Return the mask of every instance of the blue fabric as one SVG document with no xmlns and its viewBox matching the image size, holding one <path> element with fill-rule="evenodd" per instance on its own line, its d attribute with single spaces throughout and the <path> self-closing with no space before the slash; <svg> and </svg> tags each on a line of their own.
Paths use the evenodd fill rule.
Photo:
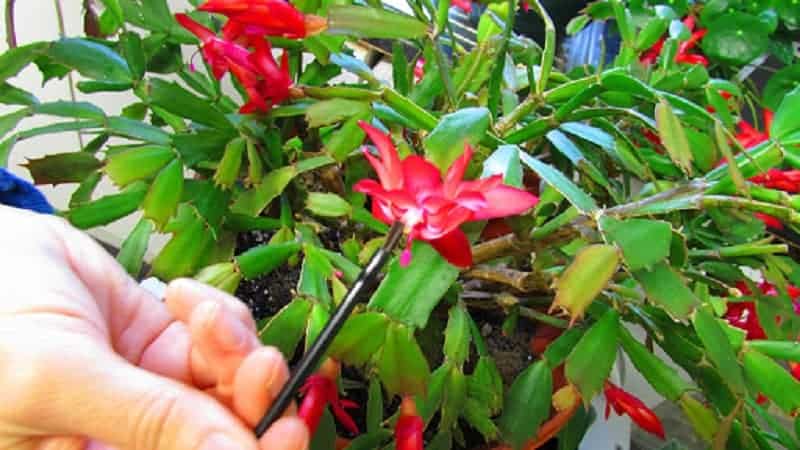
<svg viewBox="0 0 800 450">
<path fill-rule="evenodd" d="M 604 64 L 610 64 L 619 52 L 621 44 L 621 38 L 612 21 L 594 21 L 589 23 L 586 27 L 575 35 L 567 39 L 565 45 L 566 51 L 567 69 L 568 71 L 576 67 L 587 65 L 597 67 L 600 62 L 600 56 L 605 50 L 605 59 Z"/>
<path fill-rule="evenodd" d="M 25 180 L 21 179 L 5 169 L 0 168 L 0 204 L 47 214 L 54 214 L 54 209 L 49 203 L 43 194 L 33 185 Z"/>
</svg>

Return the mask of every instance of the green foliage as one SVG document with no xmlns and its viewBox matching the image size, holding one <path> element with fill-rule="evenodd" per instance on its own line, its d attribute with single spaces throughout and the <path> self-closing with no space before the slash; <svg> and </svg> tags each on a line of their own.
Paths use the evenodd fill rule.
<svg viewBox="0 0 800 450">
<path fill-rule="evenodd" d="M 234 73 L 219 81 L 201 52 L 190 69 L 186 56 L 197 52 L 198 39 L 176 22 L 166 0 L 103 0 L 98 24 L 104 38 L 72 37 L 23 45 L 0 54 L 0 103 L 12 106 L 0 116 L 0 166 L 5 167 L 16 144 L 48 134 L 82 132 L 84 148 L 59 148 L 25 165 L 37 184 L 72 184 L 74 191 L 63 217 L 85 230 L 139 213 L 117 259 L 135 277 L 150 262 L 151 274 L 165 280 L 188 276 L 233 293 L 242 282 L 299 271 L 291 302 L 265 321 L 259 336 L 291 358 L 309 347 L 383 240 L 388 228 L 382 207 L 424 203 L 421 208 L 389 212 L 436 221 L 488 205 L 494 217 L 510 206 L 510 196 L 478 194 L 491 176 L 540 196 L 538 205 L 519 217 L 474 221 L 462 227 L 476 264 L 461 271 L 438 252 L 448 244 L 415 229 L 409 266 L 395 251 L 370 298 L 348 318 L 326 354 L 346 366 L 340 392 L 363 390 L 366 430 L 349 444 L 352 449 L 391 448 L 395 396 L 414 396 L 427 428 L 428 448 L 478 448 L 469 436 L 524 448 L 550 417 L 557 371 L 561 369 L 587 405 L 602 391 L 620 346 L 655 392 L 682 407 L 690 423 L 713 448 L 770 448 L 770 440 L 792 449 L 797 440 L 754 401 L 760 392 L 787 414 L 800 408 L 798 383 L 783 364 L 800 362 L 796 340 L 800 327 L 790 296 L 800 279 L 798 265 L 781 256 L 789 247 L 779 240 L 800 232 L 799 183 L 758 185 L 768 169 L 800 169 L 800 64 L 789 43 L 800 9 L 788 1 L 596 0 L 568 23 L 566 33 L 576 34 L 593 20 L 614 21 L 623 41 L 621 51 L 600 68 L 580 67 L 566 73 L 555 55 L 555 31 L 546 26 L 544 47 L 512 31 L 514 2 L 491 3 L 480 19 L 476 47 L 450 42 L 447 2 L 410 2 L 410 14 L 391 11 L 370 0 L 363 4 L 295 0 L 313 30 L 302 39 L 270 36 L 275 55 L 285 52 L 289 86 L 269 109 L 246 115 L 238 110 L 253 96 L 279 87 L 262 73 L 246 80 Z M 457 208 L 443 210 L 434 178 L 388 186 L 381 200 L 365 198 L 362 179 L 391 179 L 404 168 L 374 170 L 358 150 L 365 142 L 362 120 L 387 133 L 400 157 L 423 156 L 445 175 L 469 144 L 475 152 L 463 175 L 467 188 L 445 194 L 459 199 Z M 17 75 L 38 69 L 45 83 L 77 73 L 81 101 L 45 98 L 21 88 Z M 387 80 L 352 48 L 360 39 L 386 39 L 392 76 Z M 761 54 L 773 54 L 784 63 L 760 93 L 740 77 Z M 579 408 L 560 433 L 559 449 L 575 449 L 594 416 Z M 501 343 L 533 328 L 532 347 L 545 346 L 523 371 L 526 351 L 509 356 Z M 750 340 L 731 317 L 743 300 L 755 302 L 749 313 L 769 339 Z M 310 448 L 332 449 L 338 430 L 327 412 Z M 95 99 L 108 92 L 123 92 L 135 99 L 118 111 L 105 111 Z M 758 271 L 776 288 L 764 294 L 754 282 L 742 293 L 743 265 Z M 193 19 L 221 31 L 225 16 L 191 12 Z M 238 233 L 267 233 L 258 246 L 238 248 Z M 783 232 L 760 223 L 763 213 L 781 221 Z M 168 237 L 163 248 L 150 248 L 152 235 Z M 765 123 L 761 105 L 775 111 L 771 124 Z M 632 325 L 645 330 L 645 342 L 628 329 Z M 114 191 L 94 195 L 108 180 Z M 371 153 L 386 166 L 388 156 Z M 148 248 L 158 255 L 145 262 Z"/>
</svg>

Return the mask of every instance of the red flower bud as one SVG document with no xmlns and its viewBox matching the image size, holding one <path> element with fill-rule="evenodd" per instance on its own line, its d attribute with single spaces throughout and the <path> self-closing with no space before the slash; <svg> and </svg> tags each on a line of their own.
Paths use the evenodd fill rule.
<svg viewBox="0 0 800 450">
<path fill-rule="evenodd" d="M 633 422 L 643 429 L 665 440 L 665 435 L 663 426 L 658 416 L 639 399 L 629 393 L 607 381 L 605 385 L 606 407 L 605 418 L 608 419 L 612 407 L 617 415 L 627 414 Z"/>
<path fill-rule="evenodd" d="M 396 450 L 424 450 L 423 434 L 424 430 L 424 422 L 417 412 L 414 400 L 410 397 L 404 397 L 400 407 L 400 416 L 395 427 Z"/>
<path fill-rule="evenodd" d="M 316 374 L 309 377 L 300 392 L 305 395 L 297 415 L 305 421 L 311 434 L 315 432 L 326 406 L 330 405 L 332 411 L 337 420 L 349 431 L 354 434 L 358 434 L 358 428 L 353 419 L 345 410 L 345 408 L 357 408 L 357 404 L 351 401 L 340 399 L 336 383 L 339 376 L 340 368 L 339 363 L 332 359 L 327 359 Z"/>
<path fill-rule="evenodd" d="M 789 365 L 790 371 L 792 375 L 795 379 L 800 380 L 800 363 L 794 362 L 790 362 L 788 363 Z"/>
<path fill-rule="evenodd" d="M 773 216 L 762 213 L 757 212 L 753 214 L 757 219 L 761 221 L 767 226 L 781 231 L 784 227 L 781 221 Z"/>
<path fill-rule="evenodd" d="M 413 70 L 414 78 L 415 83 L 418 83 L 423 78 L 425 73 L 424 68 L 426 62 L 424 58 L 421 57 L 416 60 L 415 65 Z"/>
</svg>

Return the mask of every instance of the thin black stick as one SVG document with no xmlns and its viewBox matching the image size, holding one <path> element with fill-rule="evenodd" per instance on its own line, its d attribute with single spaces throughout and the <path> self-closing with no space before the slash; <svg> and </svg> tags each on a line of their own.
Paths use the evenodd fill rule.
<svg viewBox="0 0 800 450">
<path fill-rule="evenodd" d="M 301 360 L 292 376 L 283 388 L 271 406 L 254 429 L 256 436 L 260 438 L 273 422 L 279 418 L 294 398 L 297 391 L 320 362 L 330 345 L 356 305 L 371 293 L 377 275 L 389 259 L 393 249 L 399 242 L 403 233 L 403 224 L 397 221 L 391 228 L 384 244 L 372 257 L 327 323 L 311 347 Z"/>
</svg>

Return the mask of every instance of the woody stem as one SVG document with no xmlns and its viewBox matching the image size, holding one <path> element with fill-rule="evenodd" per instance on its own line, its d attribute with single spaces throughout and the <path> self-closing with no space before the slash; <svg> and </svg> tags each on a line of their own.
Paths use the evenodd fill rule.
<svg viewBox="0 0 800 450">
<path fill-rule="evenodd" d="M 569 213 L 557 217 L 550 222 L 555 222 L 558 218 L 557 227 L 548 226 L 549 222 L 542 227 L 536 228 L 531 235 L 533 240 L 523 239 L 511 233 L 476 245 L 472 248 L 474 264 L 478 264 L 509 255 L 530 253 L 568 241 L 577 235 L 578 231 L 571 227 L 562 227 L 578 216 L 576 210 L 569 209 L 576 214 Z M 543 231 L 537 233 L 538 229 Z"/>
<path fill-rule="evenodd" d="M 499 306 L 505 309 L 518 306 L 520 315 L 528 319 L 538 321 L 557 328 L 569 328 L 569 322 L 531 308 L 521 306 L 521 302 L 519 298 L 510 294 L 505 293 L 495 296 L 495 300 Z"/>
<path fill-rule="evenodd" d="M 484 266 L 478 266 L 467 271 L 465 275 L 472 278 L 507 285 L 521 292 L 528 292 L 548 290 L 549 281 L 544 275 L 534 272 L 523 272 L 508 268 Z"/>
<path fill-rule="evenodd" d="M 14 14 L 15 0 L 6 0 L 5 16 L 5 20 L 7 33 L 7 42 L 9 49 L 17 48 L 16 26 L 15 28 Z"/>
<path fill-rule="evenodd" d="M 552 20 L 548 13 L 539 0 L 534 0 L 530 2 L 531 6 L 543 20 L 545 27 L 545 42 L 540 67 L 540 72 L 536 87 L 536 92 L 541 95 L 544 91 L 548 81 L 554 60 L 556 48 L 556 29 Z"/>
</svg>

